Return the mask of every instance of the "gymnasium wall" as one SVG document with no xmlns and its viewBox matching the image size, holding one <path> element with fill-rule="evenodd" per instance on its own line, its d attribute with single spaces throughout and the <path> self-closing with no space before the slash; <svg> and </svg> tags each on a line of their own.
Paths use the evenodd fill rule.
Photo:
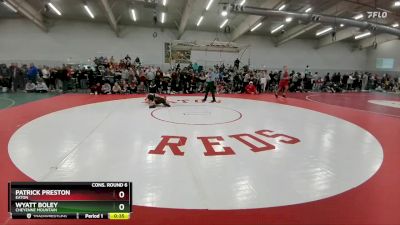
<svg viewBox="0 0 400 225">
<path fill-rule="evenodd" d="M 244 35 L 236 42 L 246 45 L 252 45 L 244 53 L 241 59 L 242 63 L 248 63 L 249 59 L 251 64 L 258 68 L 268 67 L 266 68 L 280 69 L 286 64 L 292 69 L 303 71 L 307 64 L 314 71 L 322 72 L 335 70 L 336 71 L 343 71 L 366 70 L 366 58 L 367 60 L 366 50 L 360 51 L 351 51 L 351 46 L 347 43 L 339 43 L 315 50 L 316 40 L 304 40 L 294 39 L 279 47 L 275 47 L 273 42 L 266 37 L 251 35 Z M 220 53 L 207 53 L 207 58 L 205 52 L 201 52 L 193 56 L 201 55 L 204 58 L 217 61 L 220 59 Z M 232 64 L 232 59 L 236 58 L 237 54 L 230 55 L 226 53 L 229 63 Z"/>
<path fill-rule="evenodd" d="M 105 55 L 120 58 L 128 53 L 132 56 L 139 56 L 146 63 L 160 64 L 163 60 L 163 55 L 164 41 L 172 39 L 175 36 L 170 31 L 160 32 L 158 28 L 158 37 L 153 40 L 152 33 L 157 29 L 151 29 L 132 27 L 122 32 L 120 38 L 116 37 L 114 32 L 110 28 L 108 24 L 85 23 L 73 21 L 55 21 L 54 25 L 50 28 L 48 33 L 44 32 L 27 20 L 20 19 L 0 20 L 0 61 L 9 60 L 18 60 L 53 63 L 67 62 L 76 63 L 85 63 L 97 56 Z"/>
<path fill-rule="evenodd" d="M 27 20 L 23 19 L 0 20 L 0 62 L 9 63 L 13 61 L 24 62 L 34 62 L 38 64 L 58 64 L 66 62 L 75 63 L 84 63 L 96 56 L 105 55 L 119 58 L 128 53 L 133 57 L 138 55 L 145 64 L 162 65 L 164 61 L 164 43 L 175 39 L 176 30 L 166 29 L 162 31 L 158 28 L 149 28 L 130 26 L 123 26 L 121 34 L 118 39 L 107 23 L 102 24 L 76 21 L 55 21 L 47 34 Z M 285 64 L 294 69 L 304 70 L 306 64 L 310 65 L 312 71 L 338 70 L 342 71 L 363 70 L 367 69 L 367 50 L 359 51 L 351 51 L 351 45 L 343 42 L 319 49 L 314 49 L 315 40 L 293 40 L 279 47 L 274 47 L 273 42 L 264 36 L 244 35 L 236 42 L 250 46 L 243 54 L 241 60 L 245 63 L 250 62 L 253 68 L 260 68 L 264 66 L 271 68 L 280 68 Z M 222 59 L 229 63 L 240 54 L 212 52 L 192 52 L 192 59 L 201 63 L 201 61 L 218 62 Z M 182 40 L 194 40 L 211 41 L 217 38 L 221 41 L 225 41 L 229 39 L 224 33 L 187 31 L 183 35 Z M 152 34 L 155 30 L 158 34 L 155 39 Z M 168 64 L 163 64 L 164 68 L 168 67 Z"/>
<path fill-rule="evenodd" d="M 400 40 L 391 40 L 393 41 L 386 42 L 378 45 L 377 49 L 373 49 L 371 48 L 367 50 L 367 68 L 372 71 L 384 72 L 389 71 L 395 71 L 400 72 Z M 377 58 L 389 58 L 394 59 L 394 65 L 393 69 L 377 69 L 376 66 L 376 62 Z"/>
</svg>

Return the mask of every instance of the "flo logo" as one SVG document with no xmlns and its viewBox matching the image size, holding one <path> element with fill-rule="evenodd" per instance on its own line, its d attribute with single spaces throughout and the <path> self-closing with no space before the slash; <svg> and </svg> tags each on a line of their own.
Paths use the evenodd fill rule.
<svg viewBox="0 0 400 225">
<path fill-rule="evenodd" d="M 379 11 L 367 11 L 367 18 L 369 19 L 374 18 L 378 18 L 382 19 L 387 18 L 387 15 L 388 13 L 384 11 L 383 12 Z"/>
</svg>

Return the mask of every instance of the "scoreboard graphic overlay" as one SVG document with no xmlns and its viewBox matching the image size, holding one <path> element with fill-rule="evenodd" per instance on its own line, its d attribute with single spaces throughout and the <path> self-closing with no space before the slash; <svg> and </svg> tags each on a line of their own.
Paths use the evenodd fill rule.
<svg viewBox="0 0 400 225">
<path fill-rule="evenodd" d="M 11 182 L 8 184 L 9 202 L 8 211 L 13 219 L 130 219 L 132 211 L 132 201 L 131 194 L 132 182 Z"/>
</svg>

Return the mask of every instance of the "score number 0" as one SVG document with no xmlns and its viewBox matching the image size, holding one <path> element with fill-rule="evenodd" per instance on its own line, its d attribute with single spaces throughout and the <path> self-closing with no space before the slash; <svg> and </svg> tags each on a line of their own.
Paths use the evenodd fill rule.
<svg viewBox="0 0 400 225">
<path fill-rule="evenodd" d="M 118 195 L 119 197 L 119 198 L 123 199 L 125 197 L 125 193 L 122 191 L 120 191 Z M 123 211 L 125 207 L 124 204 L 119 204 L 119 210 L 122 211 Z"/>
</svg>

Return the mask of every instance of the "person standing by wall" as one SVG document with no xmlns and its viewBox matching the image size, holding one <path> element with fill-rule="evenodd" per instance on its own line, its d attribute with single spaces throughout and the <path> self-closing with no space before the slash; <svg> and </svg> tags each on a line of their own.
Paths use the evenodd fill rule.
<svg viewBox="0 0 400 225">
<path fill-rule="evenodd" d="M 204 103 L 207 99 L 209 91 L 210 92 L 211 92 L 213 100 L 210 102 L 216 102 L 215 96 L 216 88 L 215 82 L 219 75 L 217 71 L 215 71 L 210 68 L 208 74 L 207 73 L 206 84 L 206 91 L 204 99 L 202 100 Z"/>
<path fill-rule="evenodd" d="M 282 95 L 285 99 L 286 98 L 286 94 L 289 87 L 289 78 L 288 67 L 286 66 L 284 66 L 284 70 L 280 78 L 280 79 L 279 83 L 278 88 L 275 93 L 275 97 L 278 98 L 278 95 L 280 91 L 282 91 Z"/>
<path fill-rule="evenodd" d="M 47 87 L 50 87 L 50 81 L 49 83 L 50 78 L 50 74 L 49 67 L 45 66 L 44 65 L 41 71 L 42 71 L 42 78 L 45 83 Z"/>
<path fill-rule="evenodd" d="M 246 71 L 243 79 L 242 92 L 240 93 L 245 93 L 245 87 L 249 84 L 250 80 L 250 71 L 247 72 Z"/>
<path fill-rule="evenodd" d="M 267 83 L 267 75 L 269 78 L 269 76 L 266 70 L 264 70 L 260 72 L 260 92 L 263 93 L 265 92 Z"/>
<path fill-rule="evenodd" d="M 353 81 L 355 80 L 353 76 L 353 74 L 350 74 L 347 80 L 347 85 L 346 90 L 352 90 L 353 86 Z"/>
<path fill-rule="evenodd" d="M 237 58 L 234 62 L 234 68 L 237 70 L 239 70 L 240 60 Z"/>
<path fill-rule="evenodd" d="M 155 78 L 155 73 L 156 71 L 154 67 L 150 66 L 146 71 L 147 83 L 149 86 L 150 84 Z"/>
<path fill-rule="evenodd" d="M 9 69 L 10 70 L 12 85 L 12 91 L 17 91 L 18 89 L 23 90 L 25 85 L 24 82 L 24 75 L 21 70 L 16 63 L 12 63 Z"/>
<path fill-rule="evenodd" d="M 61 69 L 60 78 L 62 82 L 62 91 L 65 92 L 68 90 L 68 86 L 70 70 L 68 66 L 63 65 L 63 68 Z"/>
<path fill-rule="evenodd" d="M 2 92 L 6 92 L 10 89 L 11 89 L 12 84 L 11 83 L 12 78 L 11 73 L 9 69 L 6 64 L 0 64 L 0 76 L 2 76 Z"/>
<path fill-rule="evenodd" d="M 309 65 L 307 65 L 305 71 L 305 76 L 310 76 L 311 75 L 311 71 L 310 70 Z"/>
<path fill-rule="evenodd" d="M 303 80 L 304 85 L 304 89 L 307 91 L 310 91 L 312 89 L 312 85 L 311 81 L 312 77 L 309 65 L 307 65 L 304 73 L 305 75 L 305 76 Z"/>
<path fill-rule="evenodd" d="M 363 91 L 367 90 L 368 78 L 368 74 L 365 72 L 362 76 L 362 89 Z"/>
<path fill-rule="evenodd" d="M 197 73 L 199 72 L 199 66 L 197 62 L 195 62 L 192 67 L 194 72 Z"/>
<path fill-rule="evenodd" d="M 36 81 L 38 74 L 38 69 L 32 62 L 30 65 L 29 71 L 28 69 L 27 74 L 28 80 L 30 80 L 34 83 L 36 83 Z"/>
</svg>

